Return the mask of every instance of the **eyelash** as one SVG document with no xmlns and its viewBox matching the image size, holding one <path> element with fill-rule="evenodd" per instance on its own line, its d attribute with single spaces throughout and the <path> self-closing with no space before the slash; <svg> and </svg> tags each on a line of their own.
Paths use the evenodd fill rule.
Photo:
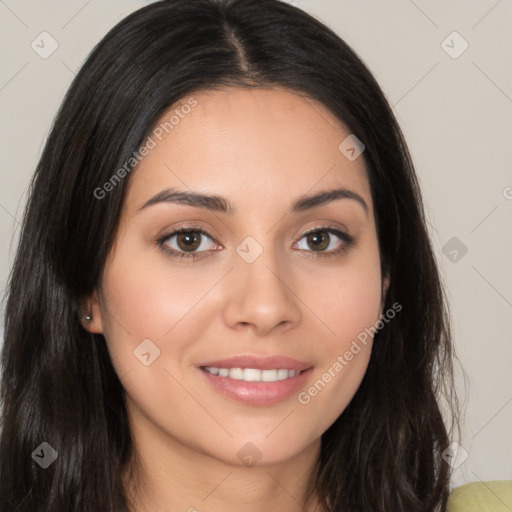
<svg viewBox="0 0 512 512">
<path fill-rule="evenodd" d="M 214 241 L 213 237 L 206 231 L 198 227 L 189 227 L 185 226 L 166 234 L 156 240 L 156 245 L 172 257 L 180 259 L 184 257 L 194 260 L 205 257 L 208 251 L 202 251 L 195 253 L 180 252 L 168 247 L 165 243 L 170 237 L 184 233 L 199 233 L 209 238 Z M 301 234 L 301 239 L 308 235 L 321 232 L 333 234 L 339 238 L 344 242 L 338 249 L 326 252 L 321 250 L 321 252 L 301 250 L 307 252 L 314 253 L 311 257 L 332 258 L 346 251 L 354 244 L 354 238 L 346 233 L 333 226 L 326 225 L 320 226 Z"/>
</svg>

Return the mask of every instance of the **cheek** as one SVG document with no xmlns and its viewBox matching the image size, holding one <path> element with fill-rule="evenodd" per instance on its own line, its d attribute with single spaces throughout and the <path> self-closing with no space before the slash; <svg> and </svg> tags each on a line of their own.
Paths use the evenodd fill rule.
<svg viewBox="0 0 512 512">
<path fill-rule="evenodd" d="M 116 254 L 113 264 L 108 266 L 103 281 L 104 296 L 106 309 L 116 314 L 107 315 L 107 322 L 112 329 L 124 327 L 125 333 L 130 332 L 136 336 L 161 337 L 190 309 L 200 292 L 190 281 L 190 272 L 177 270 L 169 273 L 169 264 L 156 248 L 150 250 L 146 247 L 140 247 L 140 242 L 123 239 L 124 248 Z"/>
<path fill-rule="evenodd" d="M 380 292 L 380 282 L 368 272 L 363 276 L 359 276 L 354 273 L 347 277 L 342 277 L 338 280 L 331 280 L 326 295 L 329 300 L 319 301 L 318 316 L 323 319 L 324 326 L 321 341 L 323 349 L 321 370 L 339 375 L 343 374 L 344 386 L 348 385 L 346 379 L 358 381 L 362 377 L 366 369 L 370 355 L 372 343 L 372 328 L 379 318 Z M 324 378 L 330 382 L 328 375 Z"/>
<path fill-rule="evenodd" d="M 323 433 L 339 416 L 346 408 L 356 393 L 366 372 L 371 354 L 374 331 L 370 330 L 377 323 L 380 303 L 380 285 L 378 272 L 372 277 L 371 272 L 361 276 L 353 274 L 330 283 L 327 290 L 329 301 L 321 303 L 324 308 L 320 315 L 329 329 L 323 328 L 324 335 L 317 342 L 323 348 L 319 351 L 320 363 L 315 370 L 314 376 L 307 387 L 296 397 L 302 411 L 310 420 L 309 428 L 312 436 Z"/>
<path fill-rule="evenodd" d="M 322 349 L 319 353 L 320 361 L 311 385 L 298 397 L 298 402 L 314 417 L 322 417 L 320 421 L 323 426 L 331 424 L 346 407 L 356 392 L 365 374 L 370 358 L 375 324 L 379 319 L 381 296 L 381 286 L 380 263 L 376 251 L 360 252 L 351 257 L 347 257 L 336 272 L 316 273 L 315 278 L 310 277 L 305 284 L 311 292 L 307 296 L 308 304 L 314 312 L 318 326 L 318 333 L 323 333 L 318 342 Z"/>
<path fill-rule="evenodd" d="M 118 374 L 122 375 L 141 364 L 135 353 L 143 341 L 150 349 L 152 345 L 143 340 L 149 340 L 157 346 L 153 350 L 160 353 L 159 357 L 151 367 L 163 365 L 164 361 L 181 361 L 181 350 L 185 349 L 190 339 L 200 339 L 204 324 L 197 319 L 205 320 L 212 310 L 203 306 L 209 300 L 201 300 L 219 279 L 218 275 L 205 267 L 201 270 L 199 266 L 170 270 L 171 266 L 164 256 L 148 257 L 147 252 L 138 251 L 134 243 L 130 250 L 118 251 L 113 264 L 108 266 L 103 278 L 102 295 L 104 303 L 103 320 L 103 331 L 111 358 Z"/>
<path fill-rule="evenodd" d="M 102 280 L 103 313 L 102 311 L 103 330 L 113 362 L 119 374 L 126 372 L 136 361 L 133 351 L 146 339 L 152 340 L 160 349 L 160 341 L 164 333 L 172 327 L 172 312 L 177 316 L 180 311 L 179 293 L 164 284 L 157 269 L 149 267 L 144 259 L 138 259 L 132 252 L 130 257 L 127 252 L 116 254 L 114 264 L 108 266 Z"/>
<path fill-rule="evenodd" d="M 341 349 L 351 340 L 355 338 L 366 328 L 373 325 L 378 320 L 381 295 L 381 286 L 378 273 L 373 274 L 370 270 L 359 275 L 355 272 L 341 278 L 337 281 L 333 280 L 329 287 L 328 295 L 330 299 L 326 306 L 326 321 L 333 331 L 328 339 L 331 346 Z"/>
<path fill-rule="evenodd" d="M 346 349 L 357 336 L 367 328 L 374 325 L 379 318 L 381 298 L 381 280 L 379 260 L 375 257 L 375 253 L 368 252 L 355 254 L 343 261 L 335 272 L 331 269 L 316 273 L 305 281 L 304 295 L 307 289 L 306 301 L 317 318 L 324 346 L 329 348 L 332 353 Z"/>
</svg>

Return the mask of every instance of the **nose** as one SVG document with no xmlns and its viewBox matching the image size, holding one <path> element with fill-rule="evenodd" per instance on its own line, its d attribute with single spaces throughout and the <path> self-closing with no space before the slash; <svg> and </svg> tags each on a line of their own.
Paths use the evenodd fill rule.
<svg viewBox="0 0 512 512">
<path fill-rule="evenodd" d="M 294 282 L 290 271 L 285 271 L 285 261 L 278 262 L 274 252 L 266 250 L 255 260 L 250 264 L 235 254 L 235 265 L 226 284 L 227 296 L 223 314 L 225 323 L 230 327 L 237 330 L 250 329 L 256 335 L 263 336 L 267 335 L 275 329 L 286 330 L 299 324 L 301 317 L 300 300 L 294 287 Z"/>
</svg>

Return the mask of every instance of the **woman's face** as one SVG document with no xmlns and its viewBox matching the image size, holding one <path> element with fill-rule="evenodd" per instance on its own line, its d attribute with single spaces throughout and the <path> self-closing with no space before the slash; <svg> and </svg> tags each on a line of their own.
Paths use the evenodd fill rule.
<svg viewBox="0 0 512 512">
<path fill-rule="evenodd" d="M 349 134 L 321 103 L 278 89 L 233 89 L 203 92 L 185 99 L 166 114 L 150 136 L 146 153 L 131 175 L 115 242 L 104 269 L 101 286 L 92 299 L 93 320 L 87 328 L 104 334 L 113 364 L 125 390 L 130 419 L 137 442 L 156 454 L 169 449 L 182 454 L 201 453 L 232 464 L 271 464 L 291 458 L 318 444 L 321 435 L 344 410 L 358 388 L 369 362 L 372 338 L 361 344 L 357 337 L 380 319 L 381 309 L 381 277 L 377 236 L 371 194 L 363 158 L 340 145 Z M 255 360 L 222 362 L 220 375 L 213 375 L 203 368 L 217 361 L 248 356 Z M 305 200 L 338 189 L 346 189 L 352 196 L 334 195 Z M 216 199 L 186 199 L 191 193 Z M 289 368 L 306 371 L 290 378 Z M 180 235 L 172 232 L 185 227 L 190 231 Z M 254 371 L 229 370 L 237 366 Z"/>
</svg>

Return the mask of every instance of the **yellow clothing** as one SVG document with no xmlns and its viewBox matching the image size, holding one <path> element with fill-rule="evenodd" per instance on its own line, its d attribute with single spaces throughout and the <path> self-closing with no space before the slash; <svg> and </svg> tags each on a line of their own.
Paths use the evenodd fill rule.
<svg viewBox="0 0 512 512">
<path fill-rule="evenodd" d="M 502 481 L 472 482 L 456 488 L 452 491 L 449 497 L 447 508 L 447 512 L 512 512 L 512 480 L 508 481 Z"/>
</svg>

